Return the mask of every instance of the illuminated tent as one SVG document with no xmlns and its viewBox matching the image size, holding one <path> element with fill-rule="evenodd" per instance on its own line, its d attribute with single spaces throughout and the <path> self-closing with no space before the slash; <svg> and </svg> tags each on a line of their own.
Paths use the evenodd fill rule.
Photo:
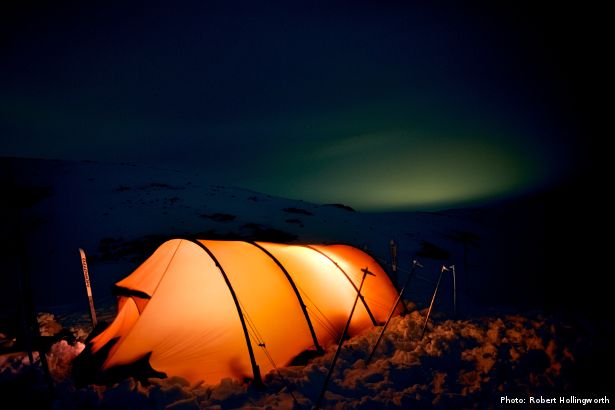
<svg viewBox="0 0 615 410">
<path fill-rule="evenodd" d="M 317 351 L 338 340 L 355 299 L 362 276 L 361 268 L 367 268 L 377 276 L 368 276 L 361 292 L 363 296 L 356 308 L 349 331 L 350 336 L 384 321 L 396 298 L 396 291 L 383 270 L 369 255 L 353 247 L 344 245 L 292 245 L 258 242 L 173 239 L 164 243 L 128 277 L 116 283 L 118 294 L 118 314 L 114 321 L 88 344 L 92 353 L 107 352 L 101 363 L 103 371 L 146 360 L 151 368 L 168 376 L 179 376 L 194 382 L 200 380 L 213 384 L 225 377 L 260 380 L 260 376 L 278 366 L 288 365 L 300 352 Z"/>
</svg>

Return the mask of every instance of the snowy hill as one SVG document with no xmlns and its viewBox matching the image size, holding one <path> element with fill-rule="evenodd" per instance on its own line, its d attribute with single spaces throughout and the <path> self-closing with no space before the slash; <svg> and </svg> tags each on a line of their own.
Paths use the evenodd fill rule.
<svg viewBox="0 0 615 410">
<path fill-rule="evenodd" d="M 502 306 L 517 308 L 559 308 L 563 305 L 577 307 L 569 302 L 583 295 L 573 277 L 562 276 L 566 263 L 561 246 L 572 249 L 583 244 L 575 238 L 561 236 L 568 231 L 549 207 L 560 204 L 540 197 L 475 208 L 433 212 L 393 212 L 371 213 L 354 211 L 348 204 L 324 205 L 276 197 L 240 188 L 220 186 L 208 177 L 188 172 L 127 163 L 112 164 L 108 163 L 26 159 L 2 159 L 3 184 L 14 192 L 3 200 L 7 246 L 2 247 L 7 265 L 7 281 L 23 268 L 19 258 L 27 260 L 32 276 L 34 301 L 38 309 L 62 315 L 68 312 L 87 312 L 78 248 L 84 248 L 87 254 L 97 309 L 113 307 L 114 301 L 109 291 L 111 284 L 130 273 L 166 239 L 178 237 L 209 239 L 244 239 L 293 242 L 347 243 L 368 251 L 386 267 L 390 264 L 390 240 L 398 244 L 398 281 L 403 282 L 414 258 L 425 266 L 411 283 L 407 297 L 421 307 L 428 303 L 441 266 L 456 264 L 459 296 L 462 311 Z M 451 280 L 446 276 L 438 302 L 443 310 L 451 311 Z M 555 224 L 558 231 L 546 232 Z M 15 240 L 21 236 L 24 245 Z"/>
<path fill-rule="evenodd" d="M 27 255 L 33 277 L 34 299 L 40 309 L 60 313 L 84 307 L 84 293 L 78 254 L 79 246 L 87 251 L 96 303 L 104 306 L 112 301 L 109 292 L 110 285 L 129 273 L 166 239 L 176 237 L 204 238 L 253 239 L 286 242 L 308 242 L 347 243 L 367 250 L 386 264 L 389 260 L 389 241 L 394 238 L 399 245 L 399 267 L 408 271 L 411 258 L 418 257 L 426 267 L 423 276 L 435 276 L 439 263 L 452 263 L 457 256 L 461 260 L 463 245 L 457 238 L 460 232 L 466 232 L 475 240 L 484 236 L 485 229 L 464 217 L 434 213 L 361 213 L 341 205 L 321 205 L 275 197 L 239 188 L 219 186 L 197 175 L 174 170 L 127 164 L 109 164 L 45 160 L 6 159 L 4 164 L 21 195 L 29 191 L 36 201 L 21 208 L 21 229 L 25 234 Z M 429 256 L 442 259 L 431 262 Z"/>
</svg>

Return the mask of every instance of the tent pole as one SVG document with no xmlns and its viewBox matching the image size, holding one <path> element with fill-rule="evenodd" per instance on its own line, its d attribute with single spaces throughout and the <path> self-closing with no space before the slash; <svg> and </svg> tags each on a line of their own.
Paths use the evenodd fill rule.
<svg viewBox="0 0 615 410">
<path fill-rule="evenodd" d="M 360 286 L 359 286 L 356 297 L 351 310 L 350 314 L 343 331 L 337 348 L 330 366 L 319 396 L 316 403 L 315 408 L 316 410 L 320 409 L 321 404 L 337 360 L 341 351 L 342 346 L 350 325 L 357 303 L 361 294 L 361 290 L 367 275 L 375 276 L 376 275 L 369 271 L 367 267 L 362 269 L 363 275 Z"/>
<path fill-rule="evenodd" d="M 200 241 L 195 239 L 190 241 L 198 246 L 208 254 L 220 272 L 227 286 L 233 300 L 235 304 L 240 321 L 244 334 L 247 347 L 254 376 L 253 383 L 256 388 L 263 388 L 264 386 L 260 372 L 260 369 L 256 361 L 251 341 L 239 300 L 229 279 L 220 263 L 211 250 Z"/>
<path fill-rule="evenodd" d="M 398 305 L 402 298 L 406 288 L 410 280 L 414 275 L 417 268 L 421 268 L 424 267 L 416 260 L 412 260 L 412 268 L 389 314 L 374 345 L 368 358 L 366 361 L 366 366 L 370 363 L 377 348 L 381 340 L 392 317 Z"/>
<path fill-rule="evenodd" d="M 431 313 L 435 300 L 436 296 L 444 271 L 448 271 L 448 268 L 446 266 L 442 265 L 440 274 L 435 288 L 427 314 L 425 320 L 422 330 L 420 338 L 420 340 L 422 340 L 424 336 L 429 317 Z"/>
<path fill-rule="evenodd" d="M 266 249 L 262 246 L 253 241 L 245 241 L 248 243 L 258 248 L 270 258 L 274 261 L 274 263 L 278 266 L 285 276 L 292 288 L 297 298 L 305 318 L 317 352 L 320 354 L 324 352 L 324 349 L 321 347 L 316 335 L 314 328 L 308 313 L 306 304 L 305 304 L 297 287 L 289 273 L 286 269 L 277 258 Z"/>
</svg>

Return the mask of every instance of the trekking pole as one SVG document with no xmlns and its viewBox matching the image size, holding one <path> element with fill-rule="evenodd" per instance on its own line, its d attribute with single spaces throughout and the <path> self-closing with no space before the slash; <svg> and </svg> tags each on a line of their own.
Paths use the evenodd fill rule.
<svg viewBox="0 0 615 410">
<path fill-rule="evenodd" d="M 366 266 L 366 268 L 362 269 L 363 275 L 359 288 L 348 319 L 341 336 L 337 349 L 335 353 L 323 385 L 315 406 L 315 410 L 319 409 L 334 369 L 337 360 L 341 351 L 342 346 L 351 322 L 351 320 L 361 293 L 360 293 L 365 280 L 368 275 L 375 276 L 375 274 L 371 273 Z"/>
<path fill-rule="evenodd" d="M 85 283 L 88 300 L 91 318 L 93 328 L 95 328 L 97 324 L 97 320 L 96 315 L 93 298 L 90 279 L 88 269 L 85 252 L 81 247 L 79 250 L 80 254 Z"/>
<path fill-rule="evenodd" d="M 394 313 L 396 308 L 403 296 L 405 290 L 410 280 L 414 275 L 417 268 L 422 268 L 423 266 L 416 260 L 412 260 L 412 268 L 392 308 L 375 343 L 367 360 L 366 361 L 366 366 L 370 363 L 377 348 Z"/>
<path fill-rule="evenodd" d="M 448 268 L 446 266 L 442 265 L 440 274 L 436 285 L 434 291 L 428 311 L 425 320 L 422 330 L 420 340 L 422 340 L 424 336 L 428 320 L 432 310 L 435 300 L 436 296 L 444 271 L 448 271 Z"/>
</svg>

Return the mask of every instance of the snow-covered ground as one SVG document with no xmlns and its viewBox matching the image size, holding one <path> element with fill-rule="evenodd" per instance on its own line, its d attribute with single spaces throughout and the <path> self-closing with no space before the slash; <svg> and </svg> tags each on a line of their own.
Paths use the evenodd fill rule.
<svg viewBox="0 0 615 410">
<path fill-rule="evenodd" d="M 398 243 L 400 276 L 407 274 L 412 259 L 419 258 L 425 267 L 421 275 L 431 278 L 427 282 L 419 280 L 410 290 L 410 296 L 428 293 L 442 263 L 456 263 L 462 271 L 464 245 L 468 251 L 464 263 L 477 265 L 475 248 L 480 242 L 488 244 L 497 234 L 470 218 L 444 213 L 370 213 L 356 212 L 339 205 L 321 205 L 275 197 L 239 188 L 218 186 L 198 175 L 173 170 L 127 164 L 108 164 L 44 160 L 5 160 L 9 165 L 13 184 L 18 186 L 18 194 L 33 198 L 22 211 L 21 226 L 12 226 L 25 234 L 26 252 L 32 277 L 34 298 L 40 310 L 51 311 L 59 317 L 87 311 L 84 300 L 83 283 L 78 248 L 83 248 L 87 253 L 96 304 L 102 307 L 113 305 L 114 301 L 109 292 L 111 284 L 130 273 L 164 240 L 175 237 L 204 238 L 245 238 L 288 242 L 347 243 L 366 250 L 386 265 L 390 262 L 389 242 L 392 238 Z"/>
<path fill-rule="evenodd" d="M 130 379 L 115 385 L 76 387 L 70 375 L 71 360 L 83 349 L 83 342 L 90 329 L 78 248 L 86 249 L 97 310 L 101 319 L 109 321 L 115 316 L 115 301 L 110 291 L 111 284 L 132 272 L 161 242 L 172 237 L 209 238 L 241 238 L 293 242 L 347 243 L 365 249 L 387 266 L 390 262 L 389 243 L 392 238 L 398 245 L 399 281 L 406 279 L 413 258 L 425 265 L 411 281 L 406 297 L 411 314 L 393 320 L 375 360 L 367 366 L 364 361 L 379 329 L 372 329 L 346 342 L 327 396 L 326 408 L 448 408 L 495 407 L 501 395 L 556 394 L 571 392 L 603 393 L 613 387 L 599 372 L 613 363 L 608 349 L 613 338 L 613 321 L 592 320 L 595 311 L 574 313 L 585 304 L 549 289 L 544 280 L 558 274 L 547 269 L 541 207 L 498 206 L 437 212 L 363 213 L 341 205 L 323 205 L 275 197 L 239 188 L 221 186 L 196 174 L 147 166 L 42 160 L 2 159 L 2 177 L 8 193 L 2 201 L 6 236 L 0 251 L 5 262 L 0 291 L 0 347 L 10 346 L 19 332 L 18 307 L 22 300 L 17 279 L 25 269 L 30 272 L 33 301 L 37 312 L 45 334 L 63 333 L 66 337 L 52 346 L 48 354 L 55 387 L 50 397 L 40 366 L 29 366 L 25 354 L 17 352 L 0 356 L 0 396 L 12 395 L 40 407 L 52 404 L 57 408 L 311 408 L 332 356 L 332 350 L 303 367 L 283 368 L 266 376 L 266 391 L 258 391 L 237 381 L 224 380 L 218 385 L 189 385 L 180 379 L 154 380 L 147 386 Z M 417 336 L 441 266 L 455 264 L 458 276 L 458 319 L 451 319 L 452 286 L 449 274 L 443 279 L 432 321 L 423 341 Z"/>
<path fill-rule="evenodd" d="M 411 314 L 393 319 L 373 360 L 366 365 L 366 359 L 378 335 L 379 329 L 371 329 L 347 341 L 343 348 L 325 398 L 324 408 L 349 409 L 414 408 L 483 408 L 498 407 L 501 396 L 527 397 L 568 391 L 578 376 L 578 362 L 591 345 L 591 338 L 576 324 L 538 314 L 530 316 L 507 315 L 458 320 L 439 318 L 429 325 L 424 338 L 419 339 L 425 314 L 410 305 Z M 191 384 L 180 378 L 150 379 L 147 385 L 130 378 L 109 386 L 76 387 L 70 376 L 71 361 L 84 347 L 83 343 L 62 341 L 53 345 L 47 355 L 55 385 L 53 395 L 49 395 L 40 365 L 29 367 L 26 354 L 18 353 L 0 357 L 0 386 L 13 386 L 14 391 L 4 390 L 2 394 L 27 394 L 19 401 L 52 403 L 54 408 L 224 409 L 235 408 L 284 409 L 310 409 L 316 401 L 334 352 L 334 347 L 305 366 L 284 367 L 265 376 L 266 389 L 259 390 L 235 380 L 225 379 L 215 385 Z M 50 314 L 41 317 L 41 328 L 57 332 L 61 328 Z M 596 393 L 592 397 L 603 397 Z"/>
</svg>

